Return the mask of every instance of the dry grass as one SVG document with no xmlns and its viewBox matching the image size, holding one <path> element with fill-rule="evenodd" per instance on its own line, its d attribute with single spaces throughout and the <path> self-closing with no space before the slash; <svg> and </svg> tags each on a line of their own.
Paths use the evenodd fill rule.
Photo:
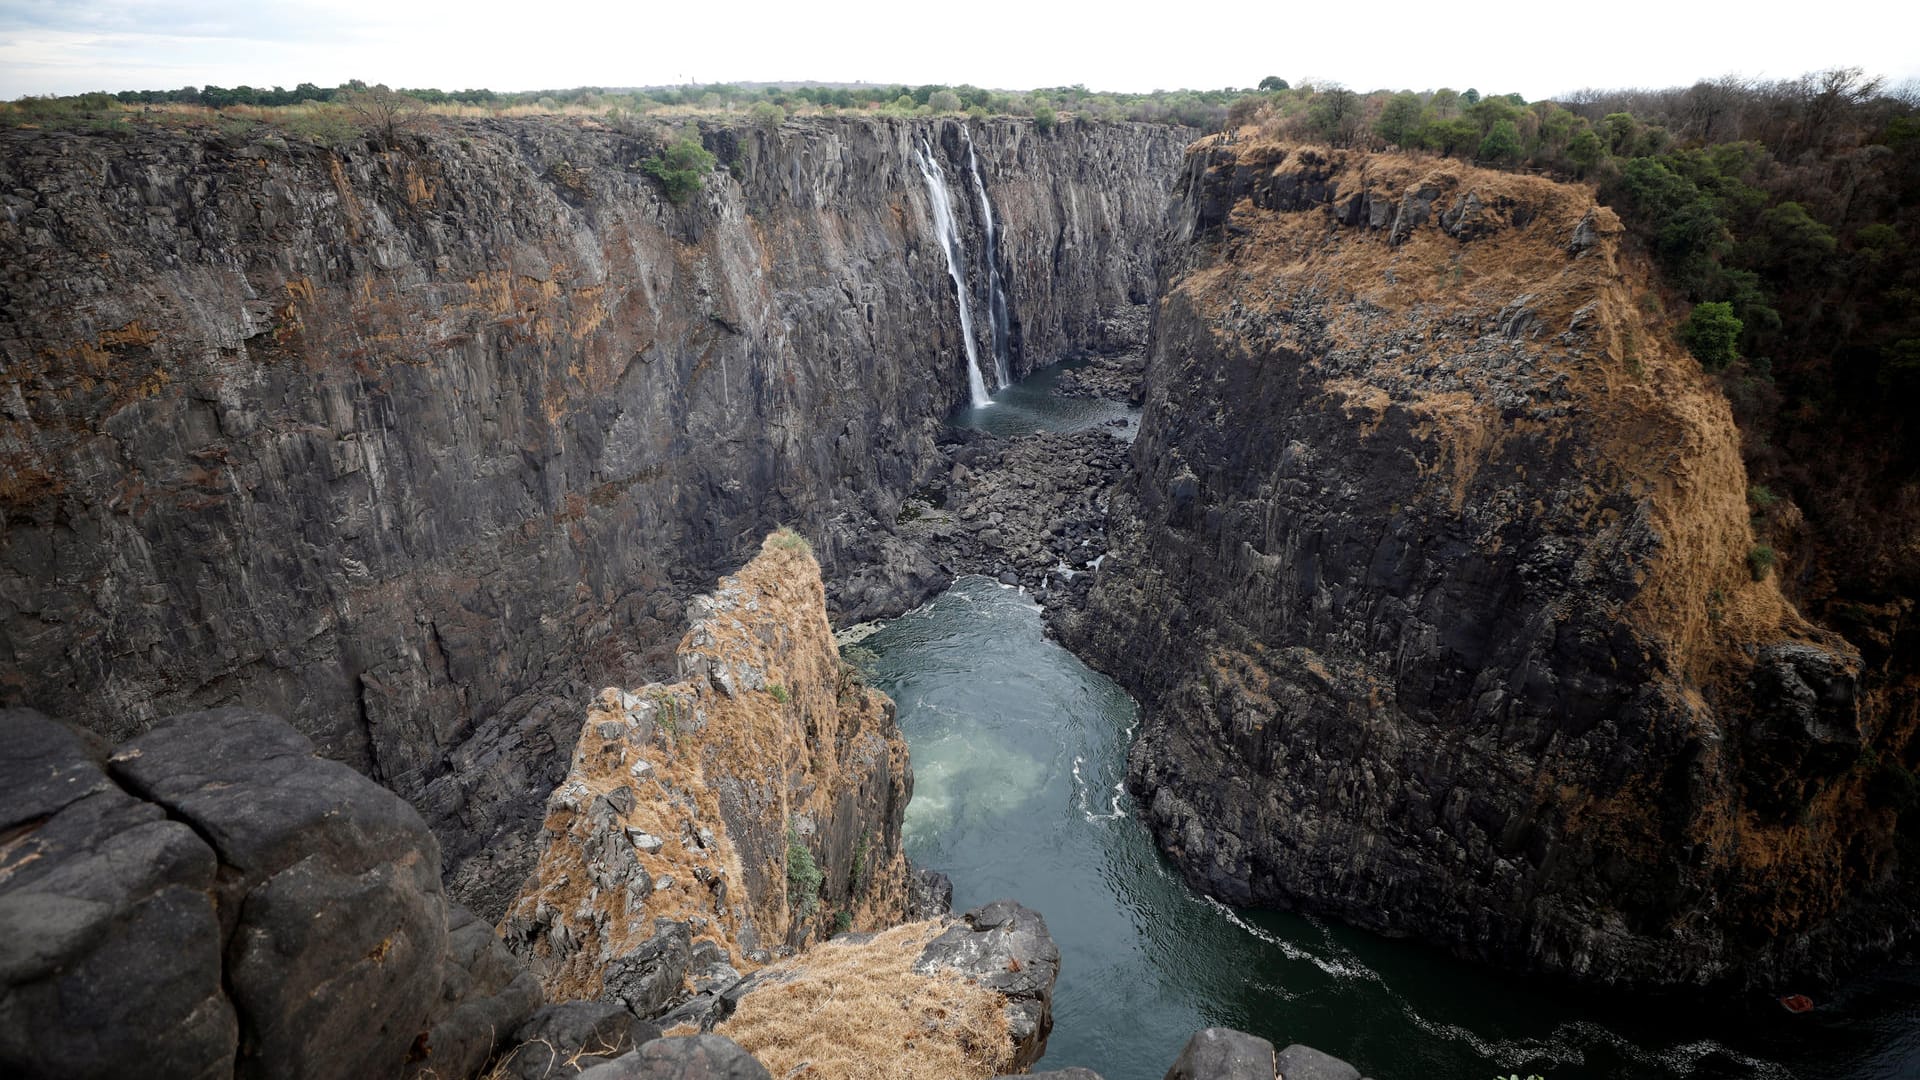
<svg viewBox="0 0 1920 1080">
<path fill-rule="evenodd" d="M 925 945 L 945 927 L 936 920 L 896 927 L 863 944 L 828 942 L 789 964 L 792 978 L 770 983 L 744 997 L 733 1017 L 715 1029 L 752 1052 L 774 1076 L 829 1080 L 961 1080 L 993 1076 L 1011 1064 L 1012 1052 L 1002 996 L 951 973 L 916 975 L 911 966 Z"/>
</svg>

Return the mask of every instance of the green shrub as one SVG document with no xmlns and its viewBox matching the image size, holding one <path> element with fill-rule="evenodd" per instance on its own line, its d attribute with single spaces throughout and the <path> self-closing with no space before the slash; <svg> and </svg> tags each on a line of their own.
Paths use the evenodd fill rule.
<svg viewBox="0 0 1920 1080">
<path fill-rule="evenodd" d="M 1506 163 L 1518 158 L 1522 149 L 1517 127 L 1511 119 L 1501 119 L 1494 122 L 1479 146 L 1477 156 L 1480 160 L 1492 162 Z"/>
<path fill-rule="evenodd" d="M 787 874 L 789 903 L 804 916 L 811 916 L 818 910 L 820 889 L 824 881 L 824 876 L 811 853 L 801 841 L 794 827 L 789 823 L 787 830 Z"/>
<path fill-rule="evenodd" d="M 778 702 L 784 704 L 790 700 L 789 692 L 781 684 L 769 684 L 767 689 L 771 696 Z"/>
<path fill-rule="evenodd" d="M 854 850 L 849 876 L 848 890 L 850 895 L 858 895 L 863 885 L 871 839 L 871 829 L 866 829 L 862 834 Z"/>
<path fill-rule="evenodd" d="M 1041 104 L 1035 106 L 1032 111 L 1034 121 L 1037 128 L 1044 133 L 1053 131 L 1056 121 L 1056 113 L 1049 105 Z"/>
<path fill-rule="evenodd" d="M 749 110 L 749 117 L 752 123 L 763 130 L 771 132 L 778 129 L 787 119 L 785 108 L 777 104 L 763 101 L 753 104 Z"/>
<path fill-rule="evenodd" d="M 1749 486 L 1748 495 L 1749 501 L 1758 509 L 1764 511 L 1770 509 L 1777 504 L 1781 499 L 1766 486 L 1757 484 Z"/>
<path fill-rule="evenodd" d="M 770 540 L 773 545 L 784 550 L 793 550 L 811 553 L 812 549 L 809 541 L 804 537 L 790 528 L 782 527 L 771 535 Z"/>
<path fill-rule="evenodd" d="M 1750 549 L 1747 556 L 1748 565 L 1753 580 L 1760 581 L 1766 577 L 1777 561 L 1777 554 L 1770 545 L 1758 544 Z"/>
<path fill-rule="evenodd" d="M 1741 320 L 1734 315 L 1731 304 L 1724 302 L 1705 302 L 1695 306 L 1681 330 L 1682 339 L 1692 353 L 1706 369 L 1718 371 L 1725 368 L 1738 358 L 1737 343 L 1743 327 Z"/>
<path fill-rule="evenodd" d="M 690 135 L 682 135 L 642 164 L 643 170 L 660 181 L 669 200 L 677 205 L 684 204 L 691 195 L 700 189 L 704 176 L 714 168 L 717 159 L 701 145 L 698 139 Z"/>
</svg>

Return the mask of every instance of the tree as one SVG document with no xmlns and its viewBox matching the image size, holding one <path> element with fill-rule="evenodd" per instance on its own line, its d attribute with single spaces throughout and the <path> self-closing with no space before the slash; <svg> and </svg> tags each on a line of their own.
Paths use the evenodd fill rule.
<svg viewBox="0 0 1920 1080">
<path fill-rule="evenodd" d="M 1422 105 L 1417 95 L 1409 91 L 1402 91 L 1389 99 L 1373 126 L 1375 134 L 1388 144 L 1403 147 L 1415 144 L 1422 122 Z"/>
<path fill-rule="evenodd" d="M 1707 370 L 1722 370 L 1738 358 L 1737 344 L 1743 325 L 1733 313 L 1731 304 L 1723 302 L 1709 302 L 1696 305 L 1681 330 L 1681 337 L 1689 349 Z"/>
<path fill-rule="evenodd" d="M 1277 76 L 1269 75 L 1261 80 L 1258 85 L 1259 90 L 1265 92 L 1278 92 L 1285 91 L 1290 88 L 1287 80 Z"/>
<path fill-rule="evenodd" d="M 1567 148 L 1567 157 L 1576 167 L 1580 175 L 1584 176 L 1605 157 L 1605 149 L 1600 139 L 1590 128 L 1582 127 L 1569 140 Z"/>
<path fill-rule="evenodd" d="M 1333 145 L 1339 147 L 1350 146 L 1358 132 L 1362 117 L 1360 96 L 1352 91 L 1337 86 L 1315 95 L 1308 107 L 1308 120 L 1313 129 Z"/>
<path fill-rule="evenodd" d="M 669 200 L 677 205 L 684 204 L 691 195 L 700 188 L 705 175 L 713 170 L 716 160 L 714 155 L 704 149 L 699 140 L 691 135 L 682 135 L 642 164 L 642 169 L 660 181 Z"/>
<path fill-rule="evenodd" d="M 349 90 L 338 96 L 363 127 L 389 147 L 393 146 L 400 132 L 410 127 L 425 110 L 425 105 L 416 98 L 392 90 L 383 83 L 375 86 Z"/>
<path fill-rule="evenodd" d="M 1052 107 L 1044 103 L 1033 105 L 1032 114 L 1036 127 L 1043 133 L 1052 132 L 1056 121 L 1056 114 Z"/>
<path fill-rule="evenodd" d="M 1510 162 L 1519 156 L 1521 149 L 1520 139 L 1516 126 L 1512 120 L 1503 119 L 1495 121 L 1479 145 L 1477 158 L 1484 161 Z"/>
<path fill-rule="evenodd" d="M 928 103 L 936 113 L 949 113 L 961 111 L 962 106 L 960 96 L 950 90 L 942 89 L 932 93 L 929 97 Z"/>
<path fill-rule="evenodd" d="M 1482 100 L 1482 96 L 1478 90 L 1470 87 L 1462 93 L 1461 98 L 1468 107 L 1478 104 Z"/>
</svg>

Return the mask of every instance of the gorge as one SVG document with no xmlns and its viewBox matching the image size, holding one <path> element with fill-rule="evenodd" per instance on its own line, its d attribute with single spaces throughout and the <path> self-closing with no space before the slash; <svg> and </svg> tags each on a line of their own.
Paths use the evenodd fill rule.
<svg viewBox="0 0 1920 1080">
<path fill-rule="evenodd" d="M 797 727 L 765 737 L 812 763 L 776 785 L 781 813 L 659 777 L 674 796 L 702 808 L 682 837 L 607 777 L 580 781 L 591 755 L 645 753 L 653 769 L 684 732 L 660 719 L 662 695 L 732 716 L 739 689 L 713 665 L 689 667 L 684 606 L 699 592 L 694 635 L 723 615 L 752 623 L 755 590 L 714 584 L 780 525 L 816 554 L 835 626 L 892 617 L 983 573 L 1042 600 L 1051 629 L 1140 702 L 1126 774 L 1136 809 L 1175 868 L 1200 893 L 1419 939 L 1469 959 L 1586 983 L 1732 991 L 1832 979 L 1911 940 L 1915 908 L 1901 841 L 1914 826 L 1876 792 L 1886 769 L 1917 764 L 1910 670 L 1871 671 L 1858 646 L 1799 613 L 1777 578 L 1754 573 L 1739 432 L 1720 392 L 1676 344 L 1637 251 L 1588 188 L 1456 163 L 1241 139 L 1155 125 L 1010 121 L 791 119 L 778 126 L 703 123 L 700 137 L 723 166 L 678 206 L 642 172 L 655 136 L 616 125 L 519 118 L 449 122 L 390 143 L 323 148 L 262 133 L 5 132 L 0 704 L 39 710 L 121 744 L 163 717 L 237 704 L 283 715 L 320 755 L 354 767 L 411 803 L 438 843 L 448 895 L 503 930 L 554 998 L 606 992 L 606 962 L 679 950 L 678 930 L 618 923 L 668 878 L 661 900 L 678 897 L 697 867 L 712 906 L 673 908 L 673 918 L 710 920 L 743 970 L 837 929 L 787 911 L 788 821 L 862 931 L 902 919 L 916 888 L 896 841 L 911 787 L 891 749 L 826 766 L 823 729 L 848 733 L 841 751 L 892 726 L 892 705 L 822 729 L 852 691 L 808 697 L 785 675 L 742 684 Z M 1138 385 L 1064 420 L 1020 379 L 1060 359 L 1101 354 L 1100 365 L 1043 378 Z M 607 836 L 646 836 L 685 866 L 603 859 Z M 635 968 L 621 985 L 650 996 L 659 967 Z M 840 677 L 809 659 L 808 688 Z"/>
</svg>

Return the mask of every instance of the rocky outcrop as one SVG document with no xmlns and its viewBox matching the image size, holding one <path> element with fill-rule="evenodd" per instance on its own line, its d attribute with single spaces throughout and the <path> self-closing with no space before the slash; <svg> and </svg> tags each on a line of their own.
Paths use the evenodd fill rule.
<svg viewBox="0 0 1920 1080">
<path fill-rule="evenodd" d="M 841 613 L 863 616 L 910 607 L 944 579 L 888 533 L 905 495 L 929 478 L 938 424 L 966 392 L 957 310 L 910 148 L 924 142 L 966 177 L 960 123 L 852 118 L 701 131 L 724 165 L 687 206 L 672 206 L 640 167 L 658 137 L 551 119 L 445 121 L 382 146 L 315 147 L 262 127 L 241 136 L 143 128 L 130 137 L 19 130 L 0 133 L 0 245 L 11 274 L 0 286 L 0 514 L 0 702 L 54 709 L 118 741 L 177 711 L 239 702 L 284 714 L 327 755 L 372 775 L 416 804 L 441 838 L 455 892 L 495 918 L 528 869 L 544 798 L 565 771 L 583 697 L 600 684 L 636 685 L 665 672 L 686 598 L 751 553 L 746 539 L 788 522 L 818 541 Z M 1118 307 L 1146 300 L 1165 196 L 1184 133 L 1160 126 L 1071 125 L 1044 136 L 1022 121 L 991 121 L 970 135 L 1000 222 L 1021 366 L 1097 343 Z M 956 185 L 954 203 L 975 264 L 983 246 L 975 201 Z"/>
<path fill-rule="evenodd" d="M 445 900 L 436 844 L 419 815 L 403 801 L 344 765 L 314 757 L 312 743 L 276 717 L 226 708 L 172 718 L 105 756 L 64 726 L 26 710 L 0 711 L 0 924 L 0 1063 L 10 1075 L 238 1077 L 472 1076 L 493 1053 L 497 1039 L 539 1006 L 539 988 L 487 927 Z"/>
<path fill-rule="evenodd" d="M 1029 1066 L 1042 1055 L 1052 1023 L 1051 1004 L 1060 956 L 1039 914 L 1004 899 L 953 917 L 901 925 L 878 934 L 848 933 L 784 962 L 759 970 L 725 993 L 723 1007 L 706 1014 L 700 1027 L 733 1038 L 779 1075 L 807 1074 L 833 1080 L 871 1076 L 876 1062 L 887 1061 L 891 1074 L 916 1080 L 976 1080 Z"/>
<path fill-rule="evenodd" d="M 703 1034 L 658 1039 L 647 1043 L 636 1050 L 581 1074 L 587 1080 L 772 1080 L 768 1070 L 737 1044 L 721 1036 Z"/>
<path fill-rule="evenodd" d="M 1128 459 L 1128 444 L 1104 428 L 1070 433 L 1039 433 L 1000 439 L 969 431 L 950 432 L 940 446 L 950 468 L 905 503 L 897 529 L 903 541 L 923 547 L 948 576 L 979 574 L 1026 587 L 1043 603 L 1079 602 L 1092 582 L 1091 568 L 1108 547 L 1108 492 L 1124 473 Z"/>
<path fill-rule="evenodd" d="M 1893 810 L 1871 790 L 1879 752 L 1905 739 L 1857 699 L 1858 658 L 1845 642 L 1806 623 L 1750 565 L 1746 485 L 1728 405 L 1662 326 L 1646 272 L 1620 251 L 1618 221 L 1586 189 L 1426 160 L 1255 144 L 1208 143 L 1191 156 L 1175 232 L 1186 243 L 1157 316 L 1132 475 L 1114 499 L 1115 552 L 1101 565 L 1085 619 L 1069 620 L 1065 635 L 1143 699 L 1144 723 L 1130 759 L 1130 782 L 1159 841 L 1197 886 L 1233 902 L 1307 907 L 1386 933 L 1416 935 L 1476 957 L 1599 981 L 1687 984 L 1818 969 L 1887 939 L 1912 913 L 1899 898 Z"/>
<path fill-rule="evenodd" d="M 1040 914 L 1010 900 L 1001 900 L 967 911 L 925 947 L 912 967 L 918 975 L 949 971 L 1004 998 L 1008 1037 L 1013 1046 L 1011 1069 L 1026 1069 L 1042 1057 L 1052 1025 L 1052 994 L 1059 973 L 1060 955 Z"/>
<path fill-rule="evenodd" d="M 885 927 L 901 920 L 908 902 L 908 871 L 899 833 L 912 782 L 906 746 L 893 722 L 892 705 L 840 661 L 829 624 L 818 567 L 799 535 L 784 531 L 768 537 L 759 556 L 689 606 L 692 622 L 677 654 L 680 681 L 601 693 L 581 733 L 570 772 L 550 801 L 544 852 L 502 927 L 506 939 L 530 962 L 553 998 L 616 998 L 641 1016 L 654 1016 L 688 996 L 687 977 L 716 966 L 715 984 L 839 929 Z"/>
</svg>

